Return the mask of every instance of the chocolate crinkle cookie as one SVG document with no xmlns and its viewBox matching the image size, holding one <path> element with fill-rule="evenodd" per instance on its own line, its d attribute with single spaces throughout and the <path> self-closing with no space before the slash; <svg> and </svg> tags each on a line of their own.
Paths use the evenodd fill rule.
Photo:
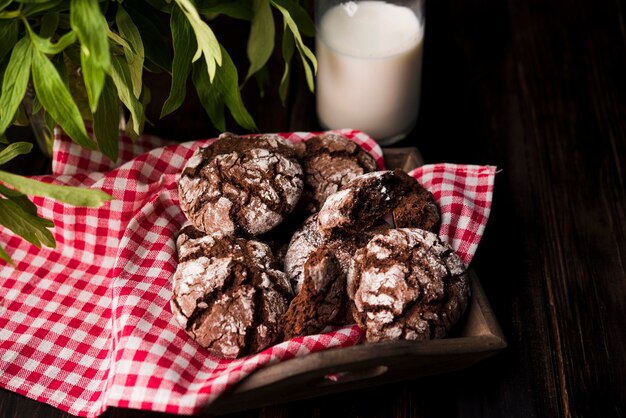
<svg viewBox="0 0 626 418">
<path fill-rule="evenodd" d="M 285 338 L 291 338 L 318 333 L 328 325 L 334 323 L 344 311 L 346 303 L 345 281 L 346 277 L 332 251 L 327 246 L 322 246 L 311 253 L 305 262 L 303 272 L 304 278 L 302 288 L 298 294 L 291 302 L 283 319 Z"/>
<path fill-rule="evenodd" d="M 407 190 L 392 209 L 392 219 L 396 228 L 414 228 L 423 229 L 431 232 L 438 233 L 441 219 L 439 208 L 435 201 L 433 194 L 427 190 L 414 178 L 403 172 L 398 169 L 400 178 L 405 182 Z"/>
<path fill-rule="evenodd" d="M 356 234 L 368 228 L 384 219 L 385 215 L 392 213 L 396 227 L 411 227 L 430 230 L 434 232 L 438 230 L 440 219 L 439 210 L 432 194 L 426 190 L 412 177 L 401 170 L 397 169 L 393 171 L 378 171 L 361 175 L 348 182 L 342 189 L 328 197 L 318 214 L 318 225 L 321 235 L 330 236 L 340 233 Z"/>
<path fill-rule="evenodd" d="M 206 234 L 189 225 L 181 230 L 177 240 L 179 263 L 173 279 L 173 296 L 171 307 L 177 321 L 194 340 L 217 356 L 231 358 L 258 352 L 282 339 L 281 319 L 287 308 L 292 295 L 290 286 L 285 274 L 277 269 L 276 262 L 268 246 L 260 242 L 219 234 Z"/>
<path fill-rule="evenodd" d="M 232 134 L 222 134 L 218 140 L 206 147 L 198 149 L 187 163 L 181 175 L 178 185 L 181 208 L 193 226 L 207 233 L 221 233 L 229 235 L 253 236 L 267 232 L 279 224 L 295 208 L 303 189 L 303 175 L 302 168 L 296 157 L 298 153 L 287 141 L 276 135 L 265 135 L 249 137 L 238 137 Z"/>
<path fill-rule="evenodd" d="M 376 170 L 376 162 L 373 156 L 354 142 L 341 135 L 330 133 L 327 133 L 311 138 L 303 143 L 305 147 L 305 152 L 301 162 L 305 175 L 304 190 L 298 207 L 302 212 L 311 213 L 317 212 L 328 197 L 354 178 L 362 174 Z"/>
<path fill-rule="evenodd" d="M 298 294 L 302 287 L 304 279 L 304 270 L 305 262 L 314 251 L 323 245 L 329 248 L 337 259 L 342 273 L 347 274 L 352 259 L 356 250 L 364 245 L 375 235 L 389 229 L 388 225 L 383 223 L 362 231 L 358 234 L 340 234 L 330 237 L 325 237 L 320 233 L 317 220 L 318 214 L 309 217 L 293 235 L 284 257 L 284 270 L 291 283 L 294 293 Z"/>
<path fill-rule="evenodd" d="M 301 158 L 304 153 L 304 145 L 289 141 L 276 134 L 262 134 L 246 136 L 239 136 L 233 133 L 225 132 L 218 136 L 217 140 L 210 145 L 203 148 L 203 154 L 204 158 L 209 159 L 221 154 L 229 154 L 235 149 L 241 152 L 252 149 L 263 148 L 279 152 L 289 158 Z"/>
<path fill-rule="evenodd" d="M 443 337 L 462 315 L 467 306 L 470 290 L 465 266 L 457 254 L 435 234 L 424 230 L 403 228 L 389 230 L 372 238 L 367 245 L 356 252 L 348 277 L 348 295 L 353 302 L 353 316 L 359 326 L 365 331 L 367 341 L 372 342 L 384 340 L 424 340 Z"/>
</svg>

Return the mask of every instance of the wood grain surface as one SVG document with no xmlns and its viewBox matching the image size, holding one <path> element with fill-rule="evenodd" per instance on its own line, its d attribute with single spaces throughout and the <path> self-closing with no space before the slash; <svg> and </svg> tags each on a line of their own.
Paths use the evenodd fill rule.
<svg viewBox="0 0 626 418">
<path fill-rule="evenodd" d="M 509 344 L 505 351 L 466 370 L 245 411 L 225 416 L 233 418 L 292 417 L 621 417 L 626 417 L 626 13 L 626 0 L 524 0 L 428 0 L 424 64 L 422 110 L 416 128 L 399 146 L 417 146 L 426 162 L 493 164 L 501 169 L 497 176 L 492 214 L 473 264 Z M 261 100 L 252 84 L 243 89 L 261 131 L 320 130 L 315 116 L 314 95 L 308 92 L 301 73 L 294 74 L 288 107 L 282 107 L 274 89 L 280 73 L 271 72 L 272 85 Z M 1 389 L 0 394 L 0 417 L 69 417 L 58 410 Z M 157 134 L 188 139 L 212 134 L 200 115 L 193 126 L 175 117 L 162 121 L 155 128 Z M 103 416 L 111 418 L 168 416 L 164 414 L 110 408 Z M 46 168 L 46 162 L 41 162 L 31 167 Z M 194 114 L 192 102 L 187 116 Z"/>
</svg>

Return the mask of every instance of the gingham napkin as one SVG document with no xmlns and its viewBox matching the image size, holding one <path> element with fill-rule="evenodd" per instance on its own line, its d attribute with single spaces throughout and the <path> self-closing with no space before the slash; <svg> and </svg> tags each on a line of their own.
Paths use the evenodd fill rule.
<svg viewBox="0 0 626 418">
<path fill-rule="evenodd" d="M 174 236 L 186 219 L 178 206 L 176 182 L 182 168 L 196 147 L 208 144 L 210 140 L 168 145 L 156 137 L 142 137 L 134 144 L 122 137 L 121 156 L 126 160 L 114 165 L 99 153 L 87 152 L 56 131 L 53 175 L 38 177 L 44 181 L 102 189 L 117 198 L 99 209 L 66 206 L 46 198 L 34 198 L 41 215 L 55 221 L 56 249 L 37 249 L 0 226 L 0 239 L 16 263 L 16 267 L 0 264 L 0 351 L 0 386 L 77 415 L 95 417 L 111 406 L 191 414 L 261 367 L 320 350 L 357 344 L 362 336 L 357 326 L 348 326 L 323 334 L 298 338 L 278 344 L 258 354 L 235 360 L 222 360 L 210 355 L 193 341 L 177 325 L 170 312 L 171 280 L 177 264 Z M 435 194 L 443 213 L 442 235 L 456 248 L 465 262 L 469 264 L 488 218 L 495 172 L 494 167 L 460 166 L 445 163 L 418 168 L 412 174 Z M 372 139 L 357 131 L 339 131 L 372 153 L 382 169 L 382 151 Z M 307 140 L 313 133 L 283 133 L 284 137 L 294 141 Z"/>
</svg>

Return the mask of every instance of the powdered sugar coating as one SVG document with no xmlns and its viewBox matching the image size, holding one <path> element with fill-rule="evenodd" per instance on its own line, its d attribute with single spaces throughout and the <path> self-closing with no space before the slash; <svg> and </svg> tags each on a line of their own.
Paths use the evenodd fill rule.
<svg viewBox="0 0 626 418">
<path fill-rule="evenodd" d="M 334 228 L 342 226 L 351 222 L 350 218 L 345 208 L 348 207 L 355 198 L 354 196 L 355 192 L 353 189 L 343 189 L 331 195 L 327 198 L 318 214 L 318 225 L 320 225 L 326 230 L 330 230 Z"/>
<path fill-rule="evenodd" d="M 219 234 L 207 235 L 190 226 L 185 226 L 177 239 L 179 263 L 173 279 L 173 296 L 171 307 L 177 322 L 201 345 L 220 357 L 234 358 L 244 354 L 257 352 L 278 341 L 281 336 L 280 318 L 286 310 L 291 296 L 291 289 L 285 274 L 276 268 L 276 263 L 268 246 L 260 242 Z"/>
<path fill-rule="evenodd" d="M 365 330 L 368 342 L 393 339 L 405 339 L 420 340 L 443 337 L 465 310 L 469 295 L 469 285 L 465 267 L 458 255 L 434 233 L 419 229 L 400 228 L 389 230 L 372 238 L 367 245 L 357 251 L 348 274 L 348 295 L 353 302 L 353 315 L 358 324 Z"/>
<path fill-rule="evenodd" d="M 312 252 L 322 245 L 325 241 L 319 233 L 317 227 L 317 215 L 314 215 L 307 219 L 299 230 L 294 233 L 284 258 L 284 270 L 291 283 L 294 293 L 297 294 L 300 292 L 302 286 L 304 265 L 306 260 Z"/>
<path fill-rule="evenodd" d="M 405 190 L 399 178 L 399 172 L 389 171 L 375 171 L 355 177 L 350 181 L 339 191 L 329 196 L 324 203 L 319 211 L 318 224 L 320 232 L 323 236 L 330 236 L 338 232 L 357 233 L 361 230 L 366 229 L 380 220 L 391 207 L 399 198 Z"/>
<path fill-rule="evenodd" d="M 208 147 L 197 149 L 184 170 L 178 183 L 181 208 L 195 227 L 207 233 L 258 235 L 269 231 L 281 222 L 285 216 L 293 210 L 302 192 L 303 186 L 303 169 L 294 157 L 294 151 L 279 137 L 265 135 L 258 138 L 238 138 L 230 133 Z"/>
<path fill-rule="evenodd" d="M 317 212 L 328 197 L 339 190 L 352 179 L 362 174 L 376 170 L 376 163 L 373 157 L 356 143 L 341 135 L 330 133 L 325 133 L 318 136 L 311 138 L 304 142 L 305 148 L 305 154 L 301 161 L 305 175 L 305 186 L 299 208 L 308 213 Z"/>
<path fill-rule="evenodd" d="M 326 237 L 321 234 L 318 225 L 319 213 L 309 217 L 293 235 L 284 258 L 284 270 L 291 283 L 294 293 L 298 294 L 301 289 L 304 278 L 304 265 L 310 254 L 323 245 L 327 246 L 331 250 L 338 261 L 343 275 L 347 274 L 353 256 L 357 249 L 368 242 L 374 235 L 383 231 L 390 227 L 385 224 L 381 224 L 363 231 L 359 234 L 353 235 L 342 235 L 334 237 Z"/>
</svg>

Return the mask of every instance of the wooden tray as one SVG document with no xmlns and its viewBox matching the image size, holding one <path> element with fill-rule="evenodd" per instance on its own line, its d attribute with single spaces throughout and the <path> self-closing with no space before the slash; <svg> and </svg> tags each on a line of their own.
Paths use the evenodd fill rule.
<svg viewBox="0 0 626 418">
<path fill-rule="evenodd" d="M 475 273 L 470 269 L 470 282 L 472 295 L 469 308 L 462 319 L 445 339 L 421 342 L 395 341 L 365 344 L 346 348 L 336 348 L 279 363 L 259 370 L 243 381 L 230 392 L 225 394 L 206 408 L 208 414 L 221 414 L 334 393 L 424 376 L 450 372 L 468 367 L 496 353 L 507 346 L 496 319 Z M 402 168 L 407 172 L 422 164 L 422 159 L 416 148 L 385 149 L 385 165 L 390 168 Z"/>
</svg>

